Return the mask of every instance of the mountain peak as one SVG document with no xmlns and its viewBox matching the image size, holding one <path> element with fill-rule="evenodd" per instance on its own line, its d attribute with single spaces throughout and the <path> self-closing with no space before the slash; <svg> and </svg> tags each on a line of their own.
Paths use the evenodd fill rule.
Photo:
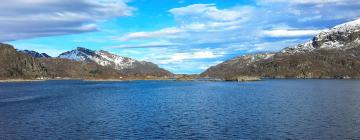
<svg viewBox="0 0 360 140">
<path fill-rule="evenodd" d="M 76 50 L 86 54 L 89 55 L 96 55 L 95 51 L 90 49 L 88 49 L 84 47 L 77 47 L 77 49 Z"/>
<path fill-rule="evenodd" d="M 137 75 L 139 74 L 163 76 L 168 76 L 173 74 L 161 68 L 160 68 L 156 65 L 149 62 L 144 62 L 136 60 L 131 58 L 119 56 L 103 50 L 96 51 L 92 50 L 82 47 L 77 47 L 77 49 L 63 53 L 58 56 L 60 58 L 68 59 L 76 61 L 94 62 L 102 66 L 110 67 L 126 74 L 133 74 Z"/>
<path fill-rule="evenodd" d="M 31 50 L 17 50 L 18 52 L 29 55 L 35 58 L 51 58 L 51 56 L 49 56 L 49 55 L 45 53 L 41 53 Z"/>
<path fill-rule="evenodd" d="M 76 50 L 83 51 L 93 51 L 84 47 L 77 47 Z"/>
</svg>

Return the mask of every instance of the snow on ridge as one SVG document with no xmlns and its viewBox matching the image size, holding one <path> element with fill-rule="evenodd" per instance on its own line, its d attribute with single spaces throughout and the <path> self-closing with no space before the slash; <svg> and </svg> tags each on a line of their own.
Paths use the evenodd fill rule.
<svg viewBox="0 0 360 140">
<path fill-rule="evenodd" d="M 74 50 L 67 52 L 60 55 L 59 54 L 59 58 L 70 59 L 70 60 L 79 61 L 85 61 L 86 59 L 83 53 L 77 50 Z"/>
<path fill-rule="evenodd" d="M 356 26 L 360 26 L 360 19 L 359 19 L 352 21 L 341 24 L 334 27 L 334 29 L 344 28 L 345 27 Z"/>
<path fill-rule="evenodd" d="M 118 70 L 126 69 L 129 68 L 133 68 L 137 60 L 125 57 L 117 56 L 119 55 L 112 54 L 106 51 L 101 50 L 99 51 L 94 51 L 84 48 L 79 47 L 75 50 L 71 50 L 73 51 L 66 52 L 60 55 L 59 54 L 59 58 L 63 58 L 72 60 L 77 61 L 92 61 L 100 65 L 105 66 L 110 66 Z"/>
<path fill-rule="evenodd" d="M 302 53 L 310 51 L 312 51 L 319 48 L 326 49 L 340 49 L 345 47 L 346 45 L 343 43 L 348 43 L 343 41 L 334 39 L 335 38 L 331 36 L 341 36 L 341 38 L 346 38 L 352 33 L 359 32 L 360 30 L 360 19 L 359 19 L 352 21 L 341 24 L 336 26 L 332 28 L 321 32 L 314 37 L 313 40 L 307 42 L 302 44 L 300 44 L 293 48 L 286 48 L 281 51 L 283 53 Z M 352 41 L 355 43 L 360 44 L 357 38 L 356 40 Z M 320 44 L 316 44 L 317 42 L 321 42 Z M 315 42 L 315 47 L 314 45 Z"/>
<path fill-rule="evenodd" d="M 326 37 L 332 34 L 339 33 L 348 34 L 360 31 L 360 19 L 358 19 L 353 21 L 352 21 L 341 24 L 334 27 L 328 30 L 322 32 L 315 36 L 318 40 L 324 39 L 328 38 Z M 331 44 L 336 44 L 335 42 Z"/>
<path fill-rule="evenodd" d="M 240 56 L 232 60 L 240 60 L 246 62 L 247 64 L 258 61 L 259 60 L 267 60 L 272 58 L 275 54 L 276 53 L 257 53 L 253 54 L 248 54 Z"/>
<path fill-rule="evenodd" d="M 95 52 L 97 55 L 101 56 L 102 60 L 105 61 L 110 62 L 103 65 L 106 66 L 111 65 L 112 62 L 115 66 L 114 67 L 119 70 L 128 68 L 132 68 L 136 60 L 129 58 L 124 57 L 109 53 L 110 52 L 100 50 Z"/>
</svg>

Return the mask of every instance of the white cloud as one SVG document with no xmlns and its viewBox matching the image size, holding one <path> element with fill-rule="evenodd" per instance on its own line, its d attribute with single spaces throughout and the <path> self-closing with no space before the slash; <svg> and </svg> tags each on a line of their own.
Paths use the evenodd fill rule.
<svg viewBox="0 0 360 140">
<path fill-rule="evenodd" d="M 197 52 L 193 53 L 193 54 L 192 58 L 195 59 L 199 59 L 210 58 L 214 58 L 222 56 L 223 55 L 217 55 L 210 51 L 201 51 Z"/>
<path fill-rule="evenodd" d="M 160 63 L 158 64 L 169 64 L 182 62 L 186 60 L 204 59 L 208 59 L 221 57 L 224 55 L 222 54 L 215 54 L 214 52 L 210 51 L 196 51 L 198 52 L 193 52 L 175 53 L 167 56 L 158 62 Z"/>
<path fill-rule="evenodd" d="M 180 46 L 184 44 L 178 44 L 169 42 L 165 40 L 159 40 L 161 41 L 149 42 L 137 44 L 129 44 L 113 46 L 109 47 L 110 48 L 120 48 L 124 49 L 125 48 L 152 48 L 165 47 L 176 46 Z"/>
<path fill-rule="evenodd" d="M 265 3 L 283 3 L 300 4 L 344 4 L 355 0 L 259 0 L 260 2 Z"/>
<path fill-rule="evenodd" d="M 153 62 L 161 67 L 165 68 L 175 73 L 187 73 L 189 74 L 198 73 L 209 67 L 222 62 L 221 59 L 224 59 L 225 54 L 222 50 L 207 48 L 209 49 L 183 49 L 183 46 L 178 48 L 174 47 L 162 47 L 158 48 L 158 47 L 154 48 L 150 47 L 151 48 L 133 48 L 121 49 L 113 50 L 113 52 L 117 52 L 118 55 L 125 56 L 132 56 L 130 57 L 138 56 L 137 59 L 142 60 Z M 110 48 L 105 48 L 108 49 Z"/>
<path fill-rule="evenodd" d="M 278 14 L 282 14 L 284 16 L 274 17 L 275 18 L 285 18 L 290 14 L 294 14 L 289 16 L 295 17 L 299 22 L 313 22 L 338 20 L 343 20 L 341 21 L 348 20 L 354 18 L 359 17 L 360 10 L 359 8 L 360 4 L 360 0 L 257 0 L 258 4 L 273 12 L 277 10 L 282 11 L 273 16 L 278 16 Z"/>
<path fill-rule="evenodd" d="M 315 0 L 313 1 L 297 1 L 272 0 L 253 6 L 239 6 L 224 8 L 219 8 L 214 4 L 197 4 L 171 9 L 168 11 L 173 15 L 176 25 L 152 31 L 143 31 L 128 33 L 120 37 L 126 45 L 118 46 L 118 48 L 125 48 L 129 49 L 138 47 L 150 49 L 144 56 L 145 60 L 154 62 L 174 72 L 185 71 L 189 69 L 199 72 L 216 61 L 228 59 L 240 54 L 268 51 L 278 51 L 285 47 L 290 47 L 307 40 L 324 29 L 329 28 L 339 23 L 360 17 L 359 2 L 353 1 L 347 4 L 330 0 L 335 3 Z M 167 42 L 165 43 L 155 43 L 157 42 Z"/>
<path fill-rule="evenodd" d="M 121 37 L 120 40 L 124 41 L 140 39 L 152 38 L 166 36 L 178 34 L 184 32 L 184 30 L 177 28 L 165 28 L 157 31 L 147 32 L 136 32 L 127 34 Z"/>
<path fill-rule="evenodd" d="M 122 16 L 130 16 L 134 8 L 130 7 L 122 0 L 50 0 L 10 0 L 12 1 L 2 2 L 0 6 L 1 11 L 0 16 L 0 32 L 2 35 L 0 41 L 8 41 L 38 37 L 57 35 L 62 35 L 86 32 L 95 31 L 97 30 L 96 23 L 101 20 Z"/>
<path fill-rule="evenodd" d="M 224 33 L 224 32 L 236 30 L 242 27 L 241 25 L 250 19 L 255 8 L 249 6 L 239 7 L 235 7 L 227 9 L 218 9 L 215 4 L 195 4 L 184 7 L 171 9 L 169 11 L 174 17 L 177 22 L 177 26 L 160 29 L 155 31 L 139 32 L 134 32 L 126 34 L 120 37 L 120 40 L 125 41 L 130 41 L 142 39 L 168 39 L 176 42 L 176 40 L 197 43 L 204 38 L 203 33 L 209 33 L 211 32 L 214 37 Z"/>
<path fill-rule="evenodd" d="M 319 33 L 324 30 L 292 30 L 282 29 L 278 29 L 276 30 L 267 30 L 263 31 L 263 33 L 265 36 L 272 37 L 298 37 L 309 36 L 313 36 Z"/>
<path fill-rule="evenodd" d="M 202 18 L 205 18 L 213 20 L 224 21 L 231 21 L 236 20 L 242 17 L 242 13 L 238 11 L 230 9 L 225 9 L 223 10 L 217 9 L 215 4 L 194 4 L 186 7 L 176 8 L 175 8 L 168 11 L 173 14 L 175 16 L 184 16 L 191 17 L 191 18 L 195 16 L 196 17 L 200 15 L 201 15 Z"/>
</svg>

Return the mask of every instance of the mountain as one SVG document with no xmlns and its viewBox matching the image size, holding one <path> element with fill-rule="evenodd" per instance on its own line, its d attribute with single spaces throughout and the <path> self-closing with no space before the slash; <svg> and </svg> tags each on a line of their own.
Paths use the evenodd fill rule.
<svg viewBox="0 0 360 140">
<path fill-rule="evenodd" d="M 86 48 L 78 47 L 77 49 L 60 54 L 58 57 L 59 58 L 67 59 L 76 61 L 81 62 L 92 62 L 101 65 L 101 66 L 110 67 L 117 70 L 121 73 L 125 75 L 132 76 L 160 76 L 158 77 L 166 76 L 170 76 L 174 75 L 170 72 L 164 69 L 158 67 L 157 65 L 150 62 L 143 61 L 139 61 L 131 58 L 119 56 L 102 50 L 98 51 L 94 51 Z"/>
<path fill-rule="evenodd" d="M 47 77 L 52 79 L 57 78 L 69 78 L 74 79 L 72 78 L 81 79 L 119 79 L 120 77 L 124 77 L 124 75 L 123 75 L 116 70 L 113 69 L 109 67 L 105 67 L 91 62 L 79 62 L 66 59 L 56 58 L 50 58 L 46 59 L 39 59 L 41 63 L 46 69 L 46 75 L 43 77 Z"/>
<path fill-rule="evenodd" d="M 201 74 L 202 77 L 209 77 L 218 78 L 226 80 L 233 80 L 240 76 L 251 76 L 275 78 L 360 78 L 360 19 L 342 24 L 328 30 L 322 32 L 317 35 L 310 41 L 298 45 L 293 48 L 286 48 L 279 52 L 275 53 L 265 53 L 245 55 L 229 60 L 218 65 L 211 67 Z"/>
<path fill-rule="evenodd" d="M 59 77 L 62 78 L 68 78 L 91 79 L 117 79 L 124 76 L 117 71 L 111 68 L 102 66 L 95 63 L 82 62 L 78 62 L 65 59 L 55 58 L 37 58 L 22 52 L 18 52 L 13 46 L 6 44 L 0 43 L 0 79 L 38 79 L 47 78 L 51 79 Z"/>
<path fill-rule="evenodd" d="M 84 79 L 154 79 L 163 78 L 167 76 L 172 76 L 173 74 L 163 69 L 152 63 L 143 61 L 139 61 L 129 58 L 117 56 L 105 51 L 94 51 L 83 48 L 79 48 L 75 50 L 64 53 L 57 58 L 51 58 L 46 55 L 31 51 L 21 51 L 14 49 L 14 47 L 10 45 L 0 43 L 0 79 L 55 79 L 59 78 Z"/>
<path fill-rule="evenodd" d="M 25 79 L 30 78 L 41 77 L 39 76 L 45 75 L 46 71 L 45 67 L 42 65 L 40 61 L 33 57 L 29 55 L 28 55 L 18 52 L 10 45 L 0 43 L 0 79 L 5 79 L 10 78 L 14 79 L 21 78 L 25 78 Z"/>
<path fill-rule="evenodd" d="M 39 53 L 35 51 L 27 50 L 17 50 L 18 52 L 29 55 L 35 58 L 51 58 L 51 56 L 47 55 L 49 54 L 43 53 Z"/>
</svg>

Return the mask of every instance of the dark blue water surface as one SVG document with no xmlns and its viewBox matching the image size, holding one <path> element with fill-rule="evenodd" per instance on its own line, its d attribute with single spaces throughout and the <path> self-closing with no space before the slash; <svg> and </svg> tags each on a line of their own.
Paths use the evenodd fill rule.
<svg viewBox="0 0 360 140">
<path fill-rule="evenodd" d="M 0 139 L 149 139 L 327 139 L 360 139 L 360 81 L 352 80 L 268 80 L 264 81 L 240 83 L 234 82 L 192 82 L 158 81 L 101 82 L 69 81 L 56 81 L 17 83 L 0 83 Z"/>
</svg>

